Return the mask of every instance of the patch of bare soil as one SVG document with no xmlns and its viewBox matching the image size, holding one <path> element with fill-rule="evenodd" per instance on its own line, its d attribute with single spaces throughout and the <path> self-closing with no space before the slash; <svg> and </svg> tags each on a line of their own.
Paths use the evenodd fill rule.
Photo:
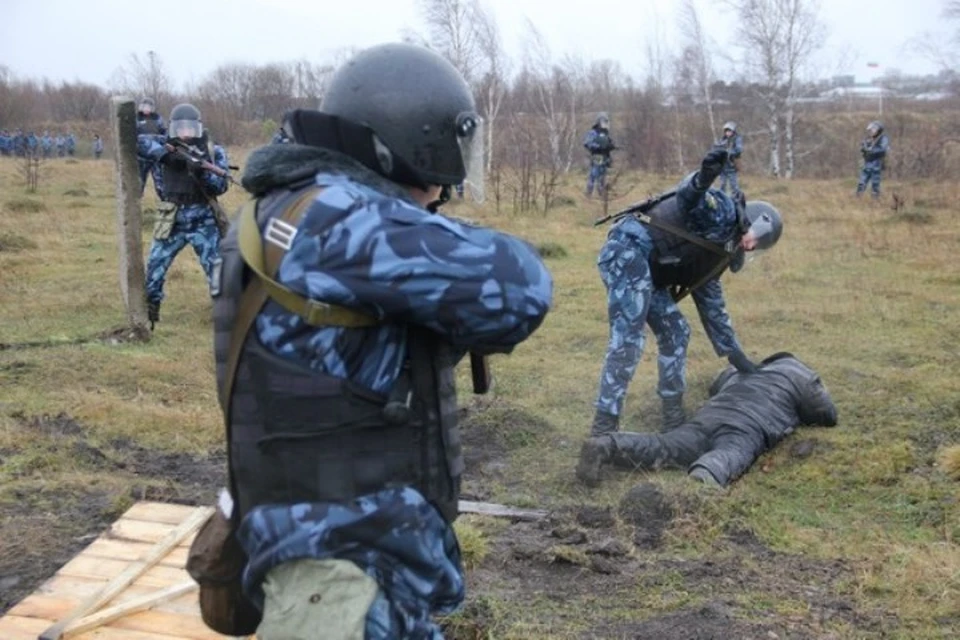
<svg viewBox="0 0 960 640">
<path fill-rule="evenodd" d="M 896 617 L 878 611 L 859 611 L 847 587 L 853 571 L 844 560 L 827 561 L 773 551 L 748 530 L 734 530 L 718 541 L 708 557 L 689 558 L 661 552 L 662 535 L 697 503 L 668 496 L 655 484 L 640 484 L 625 495 L 618 509 L 579 504 L 555 511 L 540 522 L 513 522 L 492 539 L 490 553 L 476 570 L 468 575 L 468 604 L 447 631 L 452 640 L 483 637 L 497 621 L 491 619 L 489 601 L 509 603 L 510 615 L 527 624 L 541 624 L 552 633 L 581 628 L 578 638 L 629 638 L 667 640 L 746 639 L 822 640 L 831 638 L 830 623 L 843 622 L 861 631 L 881 633 L 896 627 Z M 636 604 L 638 598 L 649 597 L 657 603 L 652 615 Z M 790 616 L 779 615 L 770 603 L 789 602 Z"/>
<path fill-rule="evenodd" d="M 460 408 L 459 421 L 466 470 L 462 479 L 462 499 L 487 500 L 490 495 L 489 485 L 494 481 L 502 479 L 507 468 L 508 455 L 511 451 L 543 442 L 554 429 L 548 422 L 513 405 L 493 397 L 474 396 L 471 401 Z"/>
<path fill-rule="evenodd" d="M 0 616 L 32 591 L 96 537 L 114 518 L 111 509 L 113 502 L 111 497 L 100 491 L 73 486 L 45 492 L 42 487 L 14 491 L 0 503 Z"/>
<path fill-rule="evenodd" d="M 116 439 L 104 444 L 94 444 L 88 438 L 88 428 L 67 414 L 31 416 L 14 412 L 18 426 L 36 436 L 29 460 L 67 460 L 72 468 L 83 473 L 105 473 L 113 480 L 119 477 L 129 481 L 124 483 L 111 482 L 109 486 L 126 486 L 121 492 L 57 481 L 57 468 L 45 467 L 35 475 L 38 468 L 17 457 L 21 452 L 7 449 L 0 458 L 0 466 L 13 481 L 12 488 L 0 495 L 0 594 L 0 615 L 31 592 L 98 535 L 135 500 L 149 500 L 190 504 L 212 504 L 217 491 L 225 481 L 226 456 L 221 452 L 205 457 L 148 449 L 128 440 Z"/>
</svg>

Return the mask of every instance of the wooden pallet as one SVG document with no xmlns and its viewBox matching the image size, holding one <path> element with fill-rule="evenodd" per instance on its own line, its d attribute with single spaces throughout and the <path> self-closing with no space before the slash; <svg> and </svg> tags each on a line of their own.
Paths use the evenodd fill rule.
<svg viewBox="0 0 960 640">
<path fill-rule="evenodd" d="M 113 580 L 123 591 L 103 605 L 84 612 L 82 621 L 93 626 L 87 630 L 66 634 L 70 640 L 217 640 L 225 637 L 206 628 L 200 616 L 196 590 L 190 588 L 191 579 L 184 569 L 188 549 L 196 530 L 166 552 L 157 546 L 186 523 L 200 519 L 210 509 L 152 502 L 138 502 L 106 531 L 33 593 L 14 606 L 0 621 L 0 640 L 35 640 L 58 622 L 68 618 Z M 166 590 L 176 595 L 145 610 L 131 613 L 109 620 L 110 609 L 142 600 L 150 601 Z M 123 576 L 135 573 L 137 564 L 152 553 L 162 553 L 160 560 L 124 587 Z"/>
</svg>

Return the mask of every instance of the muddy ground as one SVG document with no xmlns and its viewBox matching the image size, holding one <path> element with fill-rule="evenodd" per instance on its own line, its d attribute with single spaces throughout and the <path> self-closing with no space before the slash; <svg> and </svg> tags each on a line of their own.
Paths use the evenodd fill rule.
<svg viewBox="0 0 960 640">
<path fill-rule="evenodd" d="M 696 514 L 698 500 L 674 496 L 655 483 L 640 483 L 628 491 L 617 507 L 582 504 L 558 505 L 542 521 L 501 523 L 489 536 L 487 554 L 468 574 L 468 600 L 463 610 L 444 623 L 448 637 L 457 640 L 497 637 L 520 624 L 536 635 L 588 638 L 655 638 L 660 640 L 753 639 L 821 640 L 838 637 L 829 630 L 841 622 L 869 636 L 897 627 L 897 621 L 881 612 L 860 610 L 848 592 L 852 569 L 843 560 L 823 561 L 769 550 L 750 530 L 727 530 L 706 558 L 664 552 L 664 537 L 678 521 Z M 64 413 L 53 416 L 13 415 L 18 426 L 47 444 L 51 455 L 68 455 L 81 475 L 107 474 L 115 481 L 102 486 L 85 482 L 49 483 L 26 467 L 13 490 L 0 504 L 0 614 L 24 597 L 85 546 L 136 500 L 155 500 L 191 504 L 210 503 L 223 481 L 224 453 L 202 458 L 152 451 L 124 439 L 93 446 L 87 427 Z M 527 447 L 548 446 L 554 436 L 550 425 L 513 407 L 481 401 L 462 412 L 467 475 L 464 480 L 464 497 L 485 500 L 507 472 L 510 453 Z M 758 605 L 758 600 L 793 603 L 790 615 L 778 615 L 774 605 Z M 16 451 L 0 451 L 0 469 L 18 455 Z M 643 604 L 654 598 L 656 607 Z"/>
<path fill-rule="evenodd" d="M 854 569 L 841 559 L 828 561 L 777 552 L 764 545 L 749 529 L 727 529 L 706 557 L 684 557 L 665 548 L 665 534 L 680 521 L 693 519 L 709 496 L 671 495 L 656 483 L 644 482 L 628 490 L 616 507 L 579 504 L 559 506 L 540 522 L 511 522 L 494 534 L 488 555 L 468 576 L 467 605 L 446 624 L 448 637 L 459 640 L 499 637 L 497 632 L 520 619 L 532 636 L 557 634 L 566 638 L 571 628 L 581 629 L 578 639 L 737 640 L 767 639 L 820 640 L 843 637 L 832 628 L 857 629 L 857 637 L 883 637 L 899 625 L 895 616 L 881 611 L 864 611 L 856 604 L 851 588 Z M 465 410 L 462 414 L 464 446 L 468 463 L 464 489 L 482 500 L 490 482 L 498 481 L 512 446 L 509 438 L 531 441 L 529 446 L 553 446 L 558 442 L 549 425 L 518 410 L 509 408 L 510 437 L 481 411 Z M 790 451 L 797 459 L 811 455 L 813 441 L 797 440 Z M 655 601 L 660 613 L 644 612 L 645 598 Z M 790 603 L 788 615 L 775 611 L 779 603 Z"/>
<path fill-rule="evenodd" d="M 224 483 L 225 454 L 221 453 L 202 458 L 150 450 L 122 438 L 97 446 L 90 443 L 88 428 L 65 413 L 36 416 L 13 413 L 17 426 L 31 435 L 34 442 L 27 460 L 18 451 L 0 451 L 0 468 L 11 481 L 13 488 L 3 493 L 0 507 L 0 615 L 27 595 L 94 539 L 137 500 L 152 500 L 192 505 L 211 504 L 218 488 Z M 69 461 L 70 471 L 59 475 L 55 466 L 65 460 Z M 106 482 L 96 482 L 97 475 L 109 476 Z"/>
</svg>

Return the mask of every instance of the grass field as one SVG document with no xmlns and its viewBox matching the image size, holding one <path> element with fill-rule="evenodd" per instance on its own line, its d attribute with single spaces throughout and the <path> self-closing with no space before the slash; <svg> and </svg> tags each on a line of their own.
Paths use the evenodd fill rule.
<svg viewBox="0 0 960 640">
<path fill-rule="evenodd" d="M 776 182 L 746 177 L 747 195 L 771 201 L 785 214 L 785 234 L 777 248 L 723 279 L 730 312 L 746 352 L 756 359 L 787 349 L 820 371 L 840 410 L 837 428 L 799 430 L 727 491 L 710 491 L 677 472 L 613 473 L 598 490 L 585 490 L 572 477 L 580 442 L 587 432 L 607 337 L 605 294 L 594 264 L 606 230 L 591 227 L 601 205 L 580 197 L 582 177 L 576 174 L 563 189 L 563 204 L 545 215 L 516 216 L 457 202 L 450 211 L 519 235 L 559 255 L 546 259 L 555 277 L 554 306 L 540 330 L 510 356 L 492 358 L 497 384 L 491 397 L 464 397 L 468 495 L 480 499 L 552 510 L 542 523 L 512 523 L 464 516 L 458 523 L 467 562 L 470 593 L 465 609 L 446 622 L 452 638 L 960 638 L 960 454 L 960 219 L 955 213 L 960 187 L 936 183 L 886 184 L 882 203 L 853 199 L 854 180 Z M 25 194 L 15 160 L 0 161 L 0 585 L 0 612 L 28 593 L 137 498 L 192 502 L 209 500 L 221 480 L 224 447 L 214 385 L 210 302 L 200 267 L 188 248 L 170 271 L 162 321 L 145 345 L 102 338 L 125 320 L 119 289 L 112 162 L 48 160 L 36 194 Z M 658 422 L 655 347 L 651 342 L 628 394 L 625 429 L 654 430 Z M 681 305 L 694 329 L 689 356 L 690 408 L 703 401 L 709 381 L 721 368 L 688 300 Z M 634 176 L 633 200 L 670 186 L 672 178 Z M 232 212 L 245 198 L 235 187 L 224 200 Z M 812 454 L 800 455 L 795 443 L 811 440 Z M 896 212 L 888 204 L 895 191 L 905 204 Z"/>
</svg>

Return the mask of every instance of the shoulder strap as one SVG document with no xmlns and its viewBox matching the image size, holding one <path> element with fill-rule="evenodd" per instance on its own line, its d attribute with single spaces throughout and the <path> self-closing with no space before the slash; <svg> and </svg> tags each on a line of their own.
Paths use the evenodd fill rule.
<svg viewBox="0 0 960 640">
<path fill-rule="evenodd" d="M 662 221 L 652 218 L 646 212 L 635 212 L 634 216 L 642 223 L 665 231 L 708 250 L 718 255 L 727 256 L 728 254 L 724 247 L 693 234 L 684 229 Z"/>
<path fill-rule="evenodd" d="M 307 190 L 277 218 L 272 219 L 266 233 L 267 237 L 266 243 L 259 230 L 254 207 L 244 207 L 238 217 L 238 245 L 244 261 L 254 272 L 269 296 L 287 310 L 298 315 L 307 323 L 316 326 L 333 326 L 356 327 L 372 326 L 378 323 L 376 318 L 358 311 L 306 298 L 276 281 L 274 275 L 296 232 L 296 225 L 318 191 L 316 187 Z"/>
</svg>

